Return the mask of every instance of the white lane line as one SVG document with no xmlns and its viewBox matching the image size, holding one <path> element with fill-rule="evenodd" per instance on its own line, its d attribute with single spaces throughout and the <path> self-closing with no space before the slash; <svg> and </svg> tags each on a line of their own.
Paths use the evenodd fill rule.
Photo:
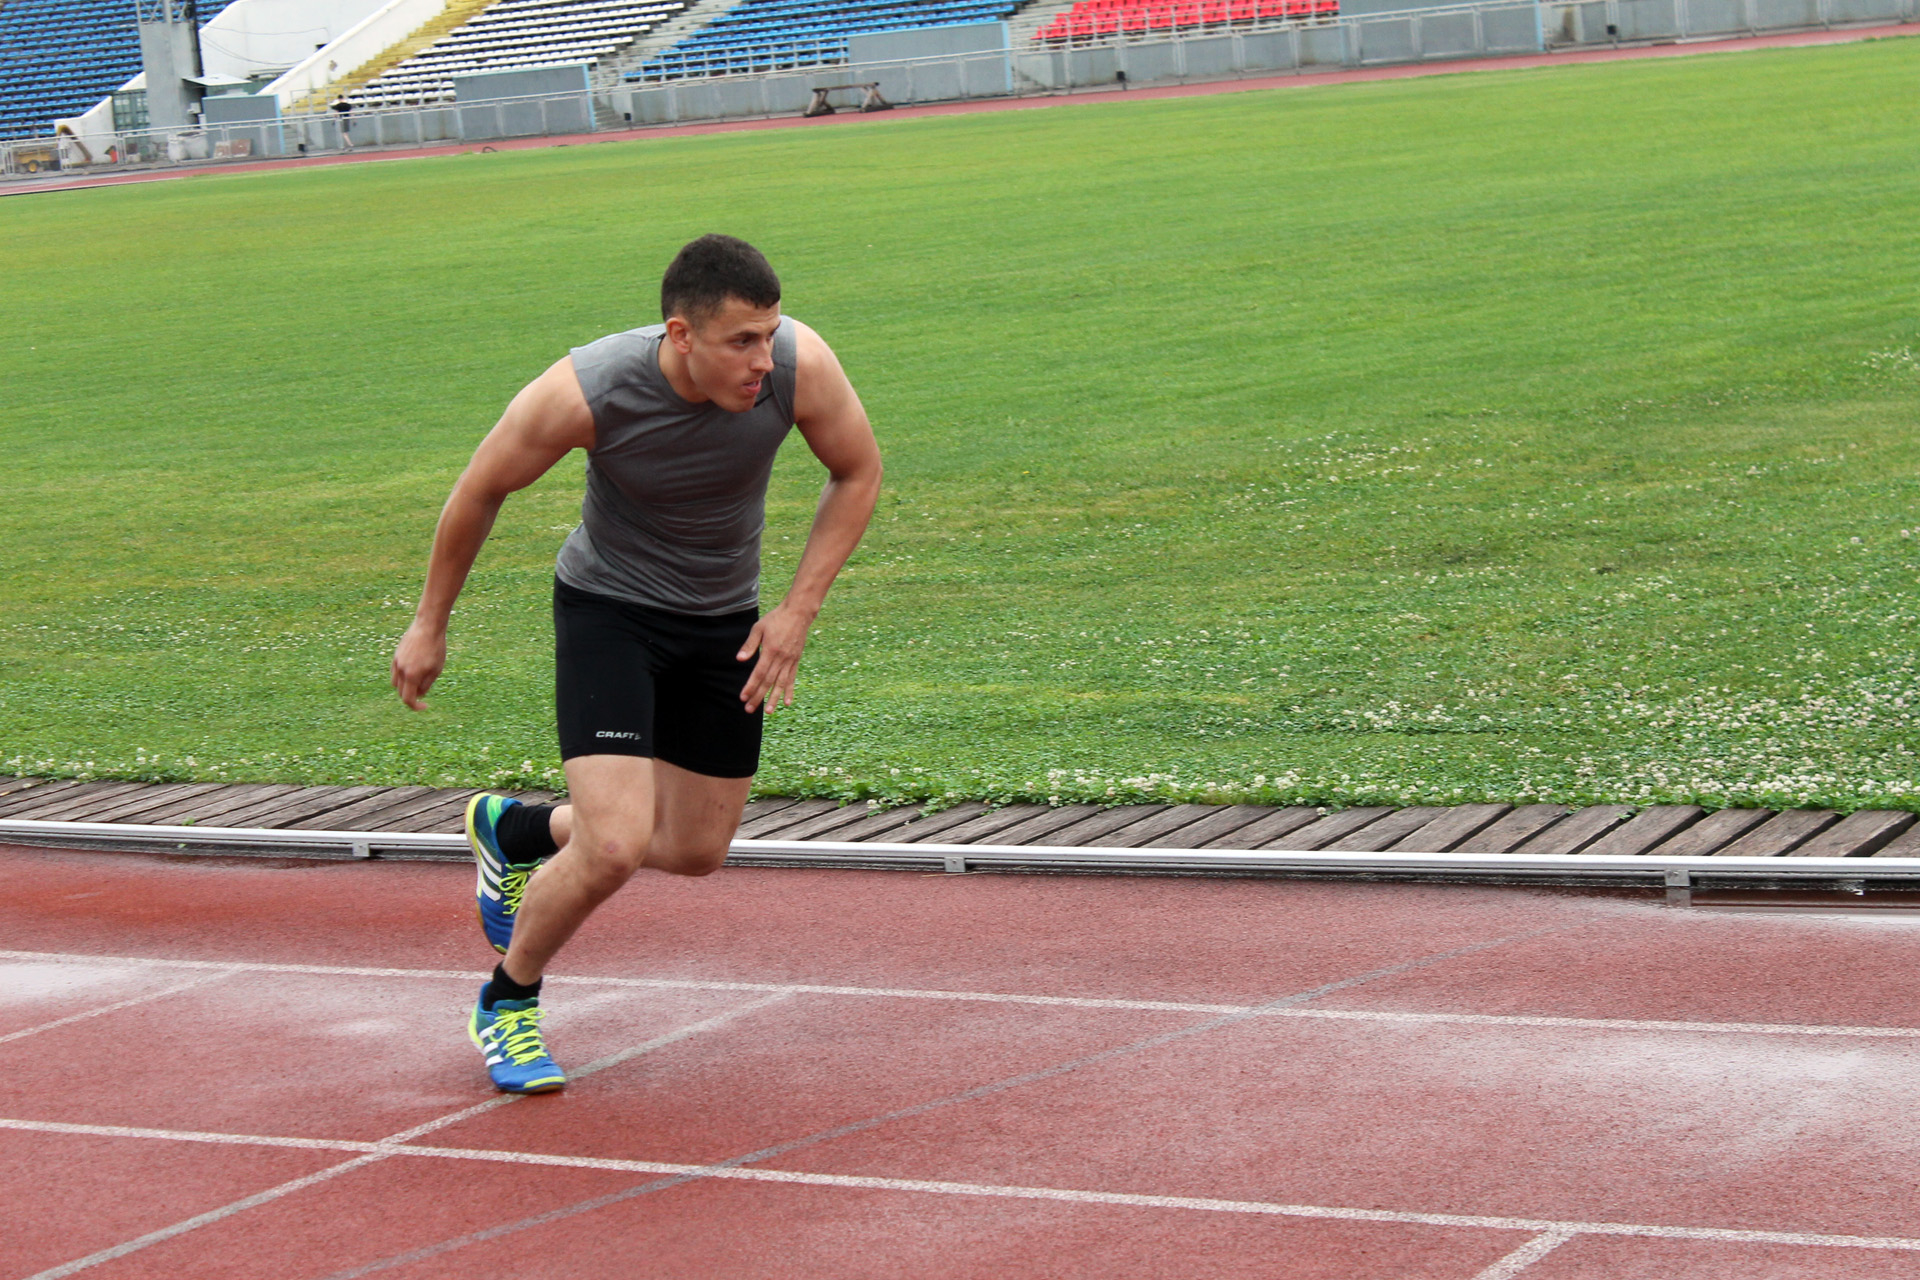
<svg viewBox="0 0 1920 1280">
<path fill-rule="evenodd" d="M 411 1139 L 522 1099 L 525 1095 L 503 1094 L 373 1142 L 251 1135 L 0 1119 L 0 1129 L 83 1135 L 356 1153 L 356 1158 L 241 1199 L 32 1276 L 27 1280 L 57 1280 L 165 1241 L 332 1178 L 398 1156 L 432 1151 L 403 1145 Z M 791 998 L 780 991 L 597 1059 L 571 1074 L 578 1079 L 699 1034 L 761 1008 Z M 198 980 L 213 981 L 217 974 Z"/>
<path fill-rule="evenodd" d="M 200 976 L 157 991 L 87 1010 L 34 1026 L 21 1029 L 0 1036 L 0 1045 L 44 1032 L 165 998 L 216 981 L 231 974 L 235 970 L 228 968 Z"/>
<path fill-rule="evenodd" d="M 1239 1013 L 1257 1006 L 1243 1005 L 920 989 L 899 989 L 832 985 L 578 975 L 555 975 L 546 980 L 553 985 L 733 992 L 865 996 L 1061 1006 L 1066 1007 L 1206 1013 Z M 414 969 L 144 958 L 0 950 L 0 960 L 16 959 L 50 963 L 99 964 L 135 963 L 191 969 L 229 969 L 248 972 L 328 976 L 350 976 L 485 981 L 481 971 Z"/>
<path fill-rule="evenodd" d="M 17 950 L 0 950 L 0 960 L 18 960 L 51 963 L 100 964 L 141 964 L 165 968 L 230 970 L 241 972 L 308 974 L 324 976 L 375 976 L 409 978 L 456 978 L 465 982 L 478 977 L 484 981 L 485 974 L 476 970 L 440 970 L 268 963 L 263 962 L 208 960 L 25 951 Z"/>
<path fill-rule="evenodd" d="M 26 1280 L 57 1280 L 122 1257 L 257 1206 L 299 1191 L 385 1158 L 381 1156 L 365 1156 L 270 1188 L 245 1198 L 86 1256 L 37 1273 Z"/>
<path fill-rule="evenodd" d="M 1513 1280 L 1534 1263 L 1540 1260 L 1574 1237 L 1578 1233 L 1567 1231 L 1548 1231 L 1534 1237 L 1479 1273 L 1473 1280 Z"/>
<path fill-rule="evenodd" d="M 248 1146 L 261 1146 L 341 1152 L 377 1153 L 383 1150 L 380 1142 L 283 1136 L 237 1134 L 221 1132 L 178 1130 L 147 1127 L 87 1124 L 83 1123 L 0 1118 L 0 1130 Z"/>
<path fill-rule="evenodd" d="M 948 990 L 595 976 L 554 976 L 551 985 L 875 998 L 960 1001 L 1091 1009 L 1212 1014 L 1251 1014 L 1255 1016 L 1397 1023 L 1421 1023 L 1611 1031 L 1680 1032 L 1757 1035 L 1825 1036 L 1880 1039 L 1920 1039 L 1920 1027 L 1719 1022 L 1340 1009 L 1180 1002 Z M 465 971 L 185 960 L 0 950 L 0 958 L 75 964 L 133 964 L 226 972 L 458 980 L 466 983 L 485 979 L 482 973 Z"/>
<path fill-rule="evenodd" d="M 198 1142 L 240 1146 L 292 1147 L 363 1154 L 366 1158 L 404 1157 L 597 1170 L 625 1173 L 945 1195 L 1175 1209 L 1255 1215 L 1524 1232 L 1537 1237 L 1522 1247 L 1547 1252 L 1547 1238 L 1587 1234 L 1730 1243 L 1852 1248 L 1920 1252 L 1920 1239 L 1596 1221 L 1563 1221 L 1529 1218 L 1295 1204 L 1034 1186 L 833 1174 L 734 1165 L 692 1164 L 500 1150 L 166 1130 L 0 1119 L 0 1129 Z"/>
<path fill-rule="evenodd" d="M 1465 1013 L 1288 1008 L 1265 1011 L 1259 1016 L 1359 1021 L 1479 1025 L 1495 1027 L 1524 1027 L 1640 1031 L 1668 1033 L 1685 1032 L 1762 1035 L 1804 1035 L 1861 1038 L 1920 1039 L 1920 1028 L 1869 1026 L 1711 1022 L 1517 1015 L 1485 1015 Z"/>
</svg>

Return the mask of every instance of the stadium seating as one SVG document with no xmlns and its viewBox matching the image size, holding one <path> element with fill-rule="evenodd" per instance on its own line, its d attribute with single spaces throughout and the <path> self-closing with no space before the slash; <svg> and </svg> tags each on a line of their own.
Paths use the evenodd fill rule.
<svg viewBox="0 0 1920 1280">
<path fill-rule="evenodd" d="M 627 79 L 654 81 L 802 67 L 846 62 L 849 37 L 855 34 L 1005 20 L 1019 7 L 1019 0 L 744 0 L 693 35 L 649 60 Z"/>
<path fill-rule="evenodd" d="M 438 101 L 452 97 L 452 76 L 596 61 L 686 9 L 685 0 L 500 0 L 453 31 L 347 96 L 358 105 L 373 106 Z"/>
<path fill-rule="evenodd" d="M 1054 17 L 1034 33 L 1034 40 L 1049 43 L 1086 43 L 1113 38 L 1148 37 L 1158 33 L 1212 29 L 1228 30 L 1238 25 L 1287 20 L 1325 19 L 1339 14 L 1338 0 L 1124 0 L 1078 0 L 1071 9 Z"/>
<path fill-rule="evenodd" d="M 5 0 L 0 3 L 0 135 L 51 134 L 53 119 L 81 114 L 142 70 L 135 10 L 131 0 Z M 225 0 L 212 0 L 202 14 L 203 21 L 217 15 Z"/>
</svg>

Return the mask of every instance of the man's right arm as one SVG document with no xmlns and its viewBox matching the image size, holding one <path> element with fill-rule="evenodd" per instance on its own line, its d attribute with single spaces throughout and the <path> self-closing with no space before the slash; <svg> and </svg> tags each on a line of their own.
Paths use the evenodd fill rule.
<svg viewBox="0 0 1920 1280">
<path fill-rule="evenodd" d="M 508 494 L 532 484 L 571 449 L 593 447 L 594 423 L 569 357 L 560 360 L 516 395 L 493 430 L 484 439 L 454 487 L 436 527 L 427 578 L 413 622 L 398 644 L 392 665 L 392 683 L 404 704 L 415 710 L 423 709 L 423 699 L 446 663 L 446 629 L 453 606 Z"/>
</svg>

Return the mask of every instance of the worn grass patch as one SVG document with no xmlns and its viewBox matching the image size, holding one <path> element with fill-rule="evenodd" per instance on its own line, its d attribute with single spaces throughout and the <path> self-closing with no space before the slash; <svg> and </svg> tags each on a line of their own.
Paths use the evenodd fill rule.
<svg viewBox="0 0 1920 1280">
<path fill-rule="evenodd" d="M 659 268 L 682 241 L 718 228 L 761 243 L 784 274 L 788 309 L 828 335 L 864 394 L 888 455 L 889 483 L 873 533 L 836 591 L 803 671 L 802 705 L 773 722 L 762 789 L 850 797 L 1363 801 L 1550 800 L 1913 807 L 1920 795 L 1913 741 L 1919 375 L 1908 244 L 1920 193 L 1920 44 L 1886 40 L 1849 46 L 1454 77 L 225 176 L 0 202 L 11 279 L 0 301 L 0 423 L 10 467 L 0 528 L 0 768 L 135 777 L 542 785 L 555 779 L 547 595 L 553 552 L 577 515 L 577 461 L 510 503 L 454 621 L 452 661 L 426 715 L 407 714 L 386 688 L 386 659 L 411 610 L 436 509 L 466 455 L 514 390 L 571 345 L 651 319 Z M 778 468 L 769 517 L 768 598 L 790 575 L 820 475 L 796 446 Z"/>
</svg>

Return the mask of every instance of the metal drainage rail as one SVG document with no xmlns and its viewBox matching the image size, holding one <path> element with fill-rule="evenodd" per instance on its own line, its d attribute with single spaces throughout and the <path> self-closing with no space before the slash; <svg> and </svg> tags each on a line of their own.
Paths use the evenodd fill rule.
<svg viewBox="0 0 1920 1280">
<path fill-rule="evenodd" d="M 1372 853 L 1272 850 L 1238 851 L 1177 849 L 739 839 L 731 845 L 730 860 L 737 865 L 943 870 L 952 874 L 975 870 L 1161 873 L 1368 875 L 1407 878 L 1608 882 L 1666 886 L 1668 901 L 1685 904 L 1697 882 L 1825 884 L 1860 894 L 1868 881 L 1920 883 L 1920 858 L 1755 858 L 1429 853 Z M 402 857 L 459 859 L 468 856 L 465 837 L 451 834 L 207 827 L 0 819 L 0 835 L 41 842 L 171 848 L 230 846 L 256 853 L 318 854 L 370 858 L 384 853 Z"/>
</svg>

